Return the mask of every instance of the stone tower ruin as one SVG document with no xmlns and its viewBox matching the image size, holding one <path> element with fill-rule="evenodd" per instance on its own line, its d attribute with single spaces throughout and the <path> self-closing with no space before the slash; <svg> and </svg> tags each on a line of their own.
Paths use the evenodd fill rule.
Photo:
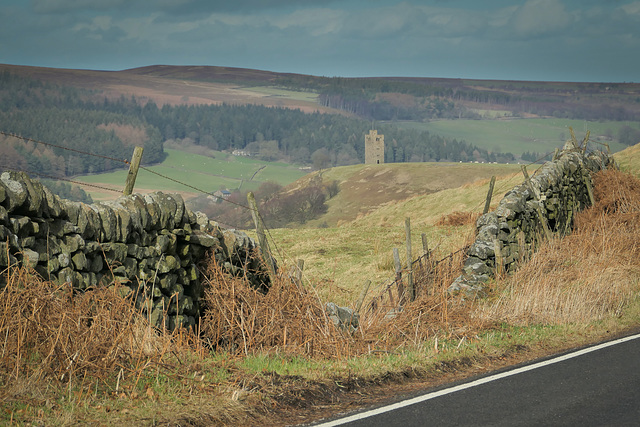
<svg viewBox="0 0 640 427">
<path fill-rule="evenodd" d="M 369 134 L 365 135 L 365 164 L 384 164 L 384 135 L 378 134 L 376 130 L 370 130 Z"/>
</svg>

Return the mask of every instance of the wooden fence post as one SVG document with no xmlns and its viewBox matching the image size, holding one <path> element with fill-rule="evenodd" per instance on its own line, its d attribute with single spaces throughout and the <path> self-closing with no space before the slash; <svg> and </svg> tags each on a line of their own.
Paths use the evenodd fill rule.
<svg viewBox="0 0 640 427">
<path fill-rule="evenodd" d="M 429 286 L 429 276 L 431 272 L 431 262 L 430 253 L 428 245 L 427 237 L 425 233 L 421 233 L 421 237 L 423 249 L 423 257 L 426 263 L 422 266 L 424 271 L 422 273 L 425 286 Z M 432 286 L 431 289 L 427 288 L 425 290 L 430 296 L 434 288 Z"/>
<path fill-rule="evenodd" d="M 401 272 L 402 266 L 401 268 L 401 263 L 399 255 L 399 251 L 398 248 L 393 248 L 394 263 L 395 267 L 396 281 L 398 281 L 401 277 L 402 273 Z"/>
<path fill-rule="evenodd" d="M 266 237 L 264 224 L 258 210 L 256 201 L 253 192 L 248 192 L 247 197 L 249 205 L 256 228 L 256 233 L 257 233 L 260 246 L 260 250 L 263 258 L 267 266 L 270 278 L 273 283 L 275 281 L 276 271 L 275 263 L 270 251 L 267 239 Z"/>
<path fill-rule="evenodd" d="M 123 195 L 127 196 L 132 194 L 140 164 L 143 153 L 143 147 L 136 146 L 134 150 L 128 173 L 126 179 L 125 186 L 123 191 Z"/>
<path fill-rule="evenodd" d="M 425 257 L 428 261 L 430 257 L 430 255 L 428 245 L 427 237 L 425 233 L 423 233 L 421 234 L 421 238 L 423 249 L 423 257 Z"/>
<path fill-rule="evenodd" d="M 407 255 L 407 268 L 408 272 L 407 283 L 407 289 L 409 300 L 412 301 L 415 299 L 415 293 L 413 276 L 412 261 L 411 235 L 410 218 L 407 217 L 405 220 L 406 247 Z"/>
<path fill-rule="evenodd" d="M 501 278 L 505 271 L 504 261 L 501 241 L 498 239 L 494 239 L 495 264 L 496 270 L 495 268 L 495 273 L 497 278 Z"/>
<path fill-rule="evenodd" d="M 583 178 L 586 186 L 589 199 L 591 206 L 595 205 L 595 200 L 591 179 L 589 172 L 584 171 L 586 172 L 583 172 Z"/>
<path fill-rule="evenodd" d="M 398 248 L 393 248 L 393 253 L 395 269 L 395 280 L 397 288 L 399 304 L 403 305 L 402 304 L 405 299 L 404 290 L 404 285 L 402 279 L 402 267 L 400 259 L 399 252 Z"/>
<path fill-rule="evenodd" d="M 364 288 L 360 295 L 356 305 L 356 308 L 355 313 L 359 313 L 369 289 L 371 284 L 371 280 L 367 280 Z"/>
<path fill-rule="evenodd" d="M 493 192 L 495 184 L 496 178 L 496 176 L 492 176 L 490 183 L 489 188 L 486 199 L 485 205 L 483 210 L 483 214 L 485 214 L 489 212 Z"/>
</svg>

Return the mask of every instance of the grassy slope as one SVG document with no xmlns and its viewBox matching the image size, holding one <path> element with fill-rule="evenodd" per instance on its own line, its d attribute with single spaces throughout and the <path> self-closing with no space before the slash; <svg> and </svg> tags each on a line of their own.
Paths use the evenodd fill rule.
<svg viewBox="0 0 640 427">
<path fill-rule="evenodd" d="M 621 170 L 631 173 L 637 176 L 640 176 L 640 143 L 633 146 L 627 148 L 615 154 L 614 157 L 620 166 Z"/>
<path fill-rule="evenodd" d="M 339 181 L 340 192 L 328 201 L 329 211 L 321 217 L 308 223 L 306 227 L 313 227 L 325 223 L 331 226 L 354 220 L 383 206 L 411 198 L 461 186 L 488 179 L 493 175 L 500 176 L 520 172 L 520 165 L 455 163 L 389 163 L 381 165 L 358 165 L 333 168 L 322 172 L 324 182 Z M 299 181 L 303 183 L 312 176 L 308 176 Z"/>
<path fill-rule="evenodd" d="M 436 227 L 435 223 L 442 217 L 456 211 L 480 213 L 483 209 L 491 175 L 498 175 L 492 205 L 496 205 L 504 193 L 522 181 L 520 166 L 512 165 L 419 163 L 415 164 L 389 164 L 377 166 L 360 165 L 326 170 L 323 175 L 325 180 L 339 179 L 341 190 L 330 202 L 329 213 L 302 229 L 278 229 L 269 231 L 281 253 L 305 260 L 305 276 L 313 283 L 323 299 L 329 299 L 345 305 L 353 305 L 366 280 L 371 280 L 376 288 L 394 276 L 393 248 L 400 248 L 401 258 L 405 258 L 405 217 L 411 219 L 413 251 L 418 255 L 422 253 L 421 234 L 426 234 L 431 249 L 436 248 L 439 254 L 457 250 L 461 239 L 470 232 L 470 227 Z M 333 225 L 327 228 L 314 228 L 315 224 L 330 221 Z M 292 266 L 295 260 L 286 256 L 282 262 Z"/>
<path fill-rule="evenodd" d="M 340 181 L 341 192 L 329 201 L 329 211 L 323 216 L 299 229 L 278 229 L 269 231 L 282 255 L 286 254 L 281 262 L 291 265 L 296 261 L 292 257 L 305 260 L 305 275 L 315 286 L 322 298 L 350 306 L 354 304 L 366 280 L 371 280 L 378 288 L 394 275 L 393 248 L 398 248 L 404 263 L 405 237 L 404 218 L 411 219 L 413 255 L 421 254 L 421 234 L 426 233 L 430 248 L 436 248 L 440 254 L 446 254 L 459 248 L 466 235 L 470 233 L 471 227 L 435 226 L 439 219 L 456 211 L 480 213 L 483 209 L 490 176 L 498 175 L 492 205 L 496 205 L 505 193 L 523 181 L 519 165 L 512 165 L 416 163 L 418 164 L 388 164 L 380 166 L 361 165 L 335 168 L 323 172 L 323 179 L 327 182 L 334 179 Z M 629 171 L 640 171 L 640 144 L 617 153 L 615 157 L 623 169 Z M 321 223 L 327 223 L 329 228 L 314 228 Z"/>
</svg>

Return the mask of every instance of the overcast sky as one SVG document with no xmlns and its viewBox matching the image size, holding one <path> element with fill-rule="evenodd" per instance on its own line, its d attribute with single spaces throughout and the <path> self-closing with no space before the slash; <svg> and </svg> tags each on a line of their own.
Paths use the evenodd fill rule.
<svg viewBox="0 0 640 427">
<path fill-rule="evenodd" d="M 327 76 L 405 76 L 558 81 L 640 82 L 640 0 L 536 0 L 518 1 L 496 0 L 80 0 L 0 0 L 0 63 L 100 70 L 117 70 L 157 64 L 230 66 Z"/>
</svg>

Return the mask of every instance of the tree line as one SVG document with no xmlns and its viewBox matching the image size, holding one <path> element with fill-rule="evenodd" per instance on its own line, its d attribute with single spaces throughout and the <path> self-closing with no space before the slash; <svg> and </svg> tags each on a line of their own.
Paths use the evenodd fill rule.
<svg viewBox="0 0 640 427">
<path fill-rule="evenodd" d="M 327 212 L 328 208 L 326 202 L 339 192 L 339 186 L 337 181 L 323 182 L 322 174 L 316 174 L 304 185 L 292 190 L 285 190 L 281 185 L 271 182 L 266 182 L 253 192 L 259 206 L 260 215 L 268 228 L 282 228 L 294 223 L 303 224 Z M 229 197 L 228 202 L 222 201 L 211 203 L 208 196 L 201 196 L 189 201 L 190 207 L 203 212 L 220 223 L 232 228 L 244 229 L 253 228 L 253 220 L 250 211 L 240 206 L 246 205 L 247 193 L 236 190 Z"/>
<path fill-rule="evenodd" d="M 305 113 L 299 110 L 253 105 L 164 105 L 160 107 L 152 102 L 143 102 L 133 97 L 107 98 L 99 92 L 54 85 L 3 71 L 0 75 L 0 130 L 70 148 L 74 151 L 4 137 L 0 152 L 5 162 L 25 169 L 62 177 L 109 171 L 125 166 L 120 160 L 129 159 L 135 145 L 144 145 L 143 164 L 159 163 L 164 159 L 164 142 L 169 141 L 178 146 L 182 143 L 201 146 L 213 150 L 248 149 L 268 160 L 282 160 L 321 167 L 355 164 L 364 161 L 364 136 L 372 126 L 368 120 L 335 114 Z M 425 132 L 400 130 L 392 125 L 378 126 L 388 142 L 385 154 L 386 162 L 497 160 L 501 154 L 491 153 L 462 141 L 452 140 Z M 76 151 L 89 152 L 103 157 L 82 155 Z"/>
<path fill-rule="evenodd" d="M 460 79 L 378 78 L 357 78 L 323 77 L 293 75 L 279 78 L 275 83 L 292 90 L 310 90 L 319 94 L 319 101 L 322 105 L 346 111 L 368 119 L 379 120 L 424 120 L 440 118 L 478 118 L 464 108 L 464 102 L 498 105 L 519 114 L 531 113 L 537 115 L 571 119 L 631 121 L 640 118 L 640 98 L 629 95 L 624 84 L 562 83 L 468 81 Z M 414 96 L 418 102 L 408 108 L 400 103 L 391 103 L 379 94 L 394 93 Z"/>
</svg>

